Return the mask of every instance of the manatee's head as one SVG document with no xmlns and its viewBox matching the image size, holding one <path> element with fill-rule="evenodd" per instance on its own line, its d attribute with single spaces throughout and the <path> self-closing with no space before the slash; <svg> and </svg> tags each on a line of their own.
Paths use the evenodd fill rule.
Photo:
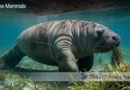
<svg viewBox="0 0 130 90">
<path fill-rule="evenodd" d="M 94 53 L 102 52 L 106 52 L 110 51 L 116 47 L 119 46 L 120 42 L 120 38 L 119 35 L 118 35 L 112 31 L 108 28 L 100 24 L 90 23 L 90 27 L 88 27 L 88 34 L 89 32 L 88 37 L 89 38 L 88 42 L 92 44 L 89 44 L 88 47 L 92 49 Z"/>
</svg>

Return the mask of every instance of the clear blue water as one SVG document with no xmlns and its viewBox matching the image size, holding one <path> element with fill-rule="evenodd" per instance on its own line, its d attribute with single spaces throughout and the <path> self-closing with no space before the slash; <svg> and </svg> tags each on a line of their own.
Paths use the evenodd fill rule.
<svg viewBox="0 0 130 90">
<path fill-rule="evenodd" d="M 92 12 L 81 12 L 71 13 L 63 14 L 48 16 L 41 16 L 28 14 L 20 13 L 21 12 L 4 11 L 0 12 L 0 54 L 1 54 L 6 50 L 10 48 L 13 44 L 18 35 L 24 30 L 29 27 L 36 24 L 47 21 L 56 20 L 67 19 L 71 19 L 86 20 L 99 23 L 105 25 L 115 32 L 120 35 L 121 39 L 121 49 L 122 47 L 124 57 L 127 61 L 130 60 L 130 25 L 130 10 L 129 8 L 125 8 L 125 9 L 112 10 L 108 11 Z"/>
</svg>

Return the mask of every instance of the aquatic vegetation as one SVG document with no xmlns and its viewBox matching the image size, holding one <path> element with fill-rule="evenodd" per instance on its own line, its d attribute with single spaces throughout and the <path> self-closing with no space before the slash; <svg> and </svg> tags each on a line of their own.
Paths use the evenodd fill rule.
<svg viewBox="0 0 130 90">
<path fill-rule="evenodd" d="M 0 80 L 1 78 L 0 82 L 1 80 L 0 87 L 1 85 L 0 90 L 7 90 L 5 89 L 12 90 L 58 90 L 54 88 L 53 88 L 50 86 L 45 85 L 43 82 L 39 82 L 35 83 L 30 79 L 23 78 L 25 79 L 22 78 L 18 75 L 12 72 L 8 71 L 0 71 Z"/>
<path fill-rule="evenodd" d="M 111 62 L 112 66 L 116 67 L 117 66 L 121 63 L 123 62 L 122 57 L 122 53 L 120 48 L 118 46 L 116 49 L 115 47 L 112 51 Z"/>
<path fill-rule="evenodd" d="M 22 78 L 18 75 L 13 73 L 14 72 L 6 71 L 0 71 L 0 80 L 3 82 L 1 83 L 0 84 L 2 87 L 0 87 L 0 90 L 2 89 L 3 90 L 7 89 L 10 90 L 61 90 L 59 86 L 58 87 L 57 83 L 54 83 L 55 87 L 56 88 L 46 85 L 45 83 L 41 82 L 34 82 L 30 79 Z M 75 82 L 72 82 L 70 86 L 68 86 L 66 90 L 130 90 L 130 82 L 128 81 L 85 81 L 79 82 L 73 81 Z M 110 73 L 118 72 L 120 75 L 121 76 L 120 72 L 130 72 L 130 63 L 127 63 L 123 62 L 121 50 L 120 48 L 115 48 L 112 52 L 111 63 L 107 65 L 106 66 L 104 70 L 104 72 L 112 72 Z"/>
<path fill-rule="evenodd" d="M 110 89 L 112 90 L 130 90 L 130 81 L 121 81 L 117 82 L 106 82 L 106 87 L 112 88 Z M 117 66 L 116 67 L 112 67 L 110 64 L 106 66 L 106 71 L 109 72 L 130 72 L 130 63 L 127 63 L 123 62 L 121 63 Z M 121 75 L 120 74 L 120 76 L 121 76 Z M 123 76 L 122 75 L 122 77 L 123 77 Z"/>
<path fill-rule="evenodd" d="M 91 81 L 85 81 L 81 82 L 73 82 L 73 85 L 68 87 L 68 90 L 106 90 L 105 87 L 105 83 L 101 81 L 95 81 L 97 82 Z"/>
<path fill-rule="evenodd" d="M 83 81 L 84 83 L 85 84 L 81 85 L 81 82 L 73 82 L 73 85 L 68 87 L 69 90 L 130 90 L 130 81 L 91 81 L 93 82 L 87 81 Z M 109 64 L 106 66 L 104 71 L 106 72 L 110 72 L 115 73 L 113 72 L 118 72 L 121 77 L 125 77 L 123 76 L 122 76 L 120 72 L 130 72 L 130 63 L 127 63 L 123 62 L 122 57 L 121 49 L 118 47 L 119 48 L 115 48 L 112 52 L 111 64 Z"/>
<path fill-rule="evenodd" d="M 73 85 L 68 87 L 69 90 L 130 90 L 130 81 L 84 81 L 82 82 L 73 82 Z M 112 65 L 110 65 L 110 64 L 106 66 L 105 71 L 106 72 L 114 72 L 112 73 L 116 72 L 119 72 L 120 76 L 122 77 L 124 76 L 121 76 L 120 72 L 126 72 L 130 72 L 130 63 L 125 63 L 123 62 L 121 63 L 117 66 L 116 67 L 112 67 Z"/>
<path fill-rule="evenodd" d="M 106 72 L 130 72 L 130 63 L 127 63 L 123 62 L 121 63 L 117 66 L 113 68 L 112 65 L 108 64 L 105 68 Z"/>
</svg>

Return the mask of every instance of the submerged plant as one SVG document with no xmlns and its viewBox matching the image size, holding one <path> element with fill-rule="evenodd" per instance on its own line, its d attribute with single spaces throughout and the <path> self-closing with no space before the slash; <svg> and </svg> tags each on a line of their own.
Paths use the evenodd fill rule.
<svg viewBox="0 0 130 90">
<path fill-rule="evenodd" d="M 68 90 L 130 90 L 130 81 L 125 81 L 121 80 L 123 81 L 97 81 L 99 82 L 95 81 L 91 81 L 93 82 L 87 81 L 82 81 L 85 83 L 82 85 L 79 84 L 78 86 L 77 82 L 73 82 L 74 84 L 68 88 L 70 89 Z M 107 72 L 116 73 L 114 72 L 119 73 L 119 76 L 123 78 L 126 78 L 120 73 L 123 72 L 130 72 L 130 63 L 127 63 L 123 62 L 121 49 L 118 47 L 114 49 L 113 48 L 111 60 L 111 64 L 109 64 L 106 66 L 104 71 Z"/>
<path fill-rule="evenodd" d="M 130 81 L 125 81 L 121 80 L 123 81 L 111 82 L 106 82 L 106 87 L 109 88 L 111 89 L 109 90 L 130 90 Z M 120 73 L 123 72 L 130 72 L 130 63 L 121 62 L 120 64 L 115 67 L 112 67 L 110 64 L 106 66 L 106 71 L 109 72 L 119 72 L 120 76 L 123 78 L 125 77 Z"/>
<path fill-rule="evenodd" d="M 116 49 L 115 47 L 112 51 L 111 62 L 112 66 L 116 67 L 117 66 L 121 63 L 123 62 L 122 57 L 122 53 L 120 48 L 118 46 Z"/>
<path fill-rule="evenodd" d="M 69 90 L 130 90 L 130 81 L 125 81 L 121 80 L 123 81 L 89 81 L 77 82 L 73 82 L 73 85 L 68 87 Z M 124 78 L 124 76 L 120 73 L 123 72 L 130 72 L 130 63 L 121 62 L 120 64 L 115 67 L 114 67 L 110 64 L 107 65 L 105 69 L 105 72 L 110 72 L 115 73 L 115 72 L 119 74 L 120 77 Z M 109 77 L 108 78 L 109 80 Z"/>
<path fill-rule="evenodd" d="M 130 72 L 130 63 L 127 63 L 123 62 L 121 63 L 115 67 L 112 67 L 112 65 L 108 64 L 105 69 L 106 72 Z"/>
<path fill-rule="evenodd" d="M 68 87 L 69 90 L 106 90 L 105 87 L 105 83 L 102 81 L 95 81 L 97 82 L 93 81 L 85 81 L 81 82 L 73 82 L 73 85 Z"/>
<path fill-rule="evenodd" d="M 56 90 L 56 89 L 50 86 L 45 85 L 43 82 L 35 83 L 30 79 L 22 78 L 18 75 L 10 71 L 5 71 L 1 70 L 0 73 L 0 82 L 1 80 L 0 87 L 1 85 L 0 90 Z M 4 84 L 1 84 L 2 83 Z"/>
<path fill-rule="evenodd" d="M 55 82 L 54 85 L 55 83 L 55 88 L 53 88 L 44 84 L 43 82 L 34 83 L 31 79 L 28 79 L 24 78 L 24 79 L 17 75 L 12 73 L 13 72 L 6 71 L 6 72 L 1 71 L 0 74 L 0 81 L 1 79 L 4 83 L 4 86 L 5 88 L 1 90 L 7 90 L 5 89 L 12 90 L 60 90 L 58 85 Z M 130 82 L 128 81 L 112 81 L 114 82 L 110 81 L 87 81 L 77 82 L 75 81 L 71 83 L 73 84 L 66 89 L 69 90 L 130 90 Z M 112 51 L 111 64 L 108 64 L 105 69 L 104 71 L 107 72 L 118 72 L 120 75 L 121 77 L 121 73 L 119 72 L 130 72 L 130 63 L 127 63 L 123 62 L 121 50 L 118 46 L 118 48 L 116 48 Z"/>
</svg>

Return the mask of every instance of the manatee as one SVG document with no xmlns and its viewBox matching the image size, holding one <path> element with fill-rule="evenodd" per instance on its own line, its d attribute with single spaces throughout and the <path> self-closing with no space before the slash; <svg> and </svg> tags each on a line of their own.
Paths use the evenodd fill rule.
<svg viewBox="0 0 130 90">
<path fill-rule="evenodd" d="M 15 67 L 20 61 L 24 56 L 27 56 L 34 60 L 38 62 L 43 63 L 48 65 L 57 66 L 60 72 L 76 72 L 81 71 L 83 72 L 88 71 L 92 68 L 94 61 L 94 54 L 97 53 L 103 53 L 108 52 L 115 48 L 115 47 L 119 46 L 120 42 L 120 36 L 118 35 L 107 27 L 103 25 L 98 23 L 81 20 L 58 20 L 54 21 L 51 21 L 38 24 L 31 27 L 23 31 L 17 38 L 14 44 L 15 45 L 0 57 L 0 69 L 11 69 Z"/>
</svg>

